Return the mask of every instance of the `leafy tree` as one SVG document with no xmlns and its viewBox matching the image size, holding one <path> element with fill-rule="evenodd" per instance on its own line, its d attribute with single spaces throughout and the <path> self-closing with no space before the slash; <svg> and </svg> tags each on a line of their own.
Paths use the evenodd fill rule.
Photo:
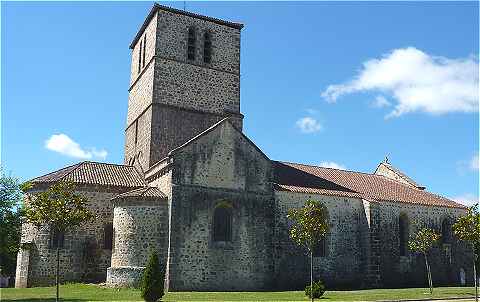
<svg viewBox="0 0 480 302">
<path fill-rule="evenodd" d="M 478 302 L 478 285 L 477 266 L 479 261 L 480 247 L 480 219 L 479 204 L 477 203 L 469 209 L 466 215 L 458 218 L 457 222 L 453 225 L 453 229 L 456 236 L 461 240 L 467 243 L 472 249 L 474 257 L 473 265 L 474 277 L 475 291 L 476 301 Z"/>
<path fill-rule="evenodd" d="M 45 225 L 49 226 L 51 231 L 55 232 L 55 234 L 63 234 L 85 222 L 92 220 L 95 216 L 87 207 L 88 200 L 75 192 L 75 187 L 73 183 L 69 182 L 58 182 L 49 187 L 47 190 L 33 194 L 32 198 L 28 199 L 25 204 L 25 215 L 27 222 L 31 223 L 39 227 Z M 58 301 L 59 295 L 59 259 L 60 247 L 58 243 L 56 245 L 56 301 Z"/>
<path fill-rule="evenodd" d="M 0 169 L 0 275 L 12 276 L 15 272 L 16 264 L 16 257 L 19 247 L 21 232 L 21 215 L 22 211 L 21 207 L 23 195 L 22 189 L 25 188 L 20 184 L 19 180 L 11 176 L 4 175 Z"/>
<path fill-rule="evenodd" d="M 142 277 L 141 286 L 141 294 L 143 299 L 148 302 L 154 302 L 161 298 L 164 294 L 164 271 L 161 267 L 159 261 L 158 256 L 156 252 L 152 252 L 149 257 L 148 262 Z"/>
<path fill-rule="evenodd" d="M 430 266 L 428 261 L 428 257 L 427 255 L 429 251 L 433 246 L 440 238 L 440 235 L 432 229 L 428 228 L 423 228 L 418 231 L 408 243 L 410 250 L 424 255 L 425 262 L 427 273 L 428 282 L 431 294 L 433 294 L 433 285 Z"/>
<path fill-rule="evenodd" d="M 296 244 L 306 249 L 310 254 L 310 288 L 313 288 L 313 252 L 314 248 L 325 236 L 329 229 L 328 218 L 328 211 L 324 205 L 316 201 L 308 200 L 303 207 L 296 209 L 290 209 L 287 216 L 293 223 L 293 224 L 290 230 L 290 237 Z M 315 301 L 313 295 L 311 297 L 311 301 Z"/>
</svg>

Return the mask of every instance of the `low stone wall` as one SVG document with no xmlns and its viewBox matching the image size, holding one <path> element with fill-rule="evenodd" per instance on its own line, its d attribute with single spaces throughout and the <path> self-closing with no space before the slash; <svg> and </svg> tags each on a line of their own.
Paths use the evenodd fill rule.
<svg viewBox="0 0 480 302">
<path fill-rule="evenodd" d="M 107 285 L 113 287 L 139 287 L 142 276 L 145 267 L 111 267 L 107 269 Z"/>
</svg>

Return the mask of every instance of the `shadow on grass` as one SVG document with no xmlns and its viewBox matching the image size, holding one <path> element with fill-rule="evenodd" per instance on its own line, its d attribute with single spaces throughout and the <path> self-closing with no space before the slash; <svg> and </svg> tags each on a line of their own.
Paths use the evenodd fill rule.
<svg viewBox="0 0 480 302">
<path fill-rule="evenodd" d="M 55 298 L 20 298 L 18 299 L 3 299 L 0 301 L 5 302 L 54 302 L 55 300 Z M 66 302 L 81 302 L 90 301 L 92 300 L 84 299 L 64 299 L 60 298 L 59 301 Z"/>
</svg>

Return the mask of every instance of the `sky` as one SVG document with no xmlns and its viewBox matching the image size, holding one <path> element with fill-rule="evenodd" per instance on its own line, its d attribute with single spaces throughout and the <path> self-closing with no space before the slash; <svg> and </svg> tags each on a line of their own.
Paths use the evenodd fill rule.
<svg viewBox="0 0 480 302">
<path fill-rule="evenodd" d="M 189 2 L 185 5 L 189 11 L 245 24 L 241 41 L 241 110 L 244 115 L 244 131 L 271 159 L 311 164 L 371 173 L 384 158 L 432 192 L 466 203 L 478 202 L 479 188 L 479 62 L 479 2 L 393 2 Z M 128 47 L 154 2 L 1 2 L 1 164 L 4 171 L 26 180 L 83 160 L 123 163 L 124 130 L 126 119 L 131 52 Z M 183 9 L 183 2 L 161 2 L 166 5 Z"/>
</svg>

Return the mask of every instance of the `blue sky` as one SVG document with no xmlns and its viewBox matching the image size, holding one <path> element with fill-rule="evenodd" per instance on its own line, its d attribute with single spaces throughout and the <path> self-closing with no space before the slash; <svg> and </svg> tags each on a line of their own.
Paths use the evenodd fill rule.
<svg viewBox="0 0 480 302">
<path fill-rule="evenodd" d="M 187 2 L 187 9 L 198 13 L 243 23 L 241 65 L 241 110 L 245 116 L 244 131 L 271 159 L 331 166 L 372 173 L 379 162 L 388 154 L 390 162 L 430 190 L 451 198 L 470 199 L 478 196 L 479 117 L 478 112 L 478 2 L 449 3 L 315 2 Z M 151 2 L 95 2 L 72 3 L 2 2 L 1 68 L 2 130 L 2 164 L 5 169 L 25 180 L 79 161 L 83 158 L 122 164 L 130 64 L 129 44 L 152 6 Z M 51 151 L 55 142 L 68 144 L 68 150 Z M 181 9 L 184 2 L 163 2 Z"/>
</svg>

